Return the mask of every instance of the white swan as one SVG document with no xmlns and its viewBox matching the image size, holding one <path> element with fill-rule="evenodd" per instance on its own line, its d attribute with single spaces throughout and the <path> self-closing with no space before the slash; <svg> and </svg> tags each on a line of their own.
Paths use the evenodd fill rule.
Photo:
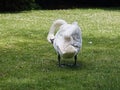
<svg viewBox="0 0 120 90">
<path fill-rule="evenodd" d="M 58 58 L 59 66 L 61 65 L 60 63 L 60 59 L 61 57 L 66 58 L 70 58 L 74 57 L 75 61 L 74 65 L 76 65 L 77 55 L 80 50 L 82 46 L 82 41 L 81 30 L 77 23 L 78 22 L 74 22 L 71 24 L 67 24 L 67 22 L 61 19 L 57 19 L 59 20 L 54 21 L 50 29 L 48 34 L 47 39 L 50 43 L 52 43 L 58 55 Z M 59 29 L 55 35 L 54 36 L 55 31 L 58 27 Z"/>
</svg>

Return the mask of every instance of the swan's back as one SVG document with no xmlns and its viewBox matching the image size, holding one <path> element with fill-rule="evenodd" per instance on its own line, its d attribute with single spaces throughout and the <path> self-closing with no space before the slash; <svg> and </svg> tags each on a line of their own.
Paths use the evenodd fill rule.
<svg viewBox="0 0 120 90">
<path fill-rule="evenodd" d="M 65 24 L 61 25 L 61 26 L 58 32 L 56 33 L 53 45 L 56 51 L 62 56 L 66 58 L 70 58 L 77 54 L 78 54 L 79 51 L 82 45 L 81 30 L 77 24 L 78 23 L 75 23 L 71 24 Z"/>
</svg>

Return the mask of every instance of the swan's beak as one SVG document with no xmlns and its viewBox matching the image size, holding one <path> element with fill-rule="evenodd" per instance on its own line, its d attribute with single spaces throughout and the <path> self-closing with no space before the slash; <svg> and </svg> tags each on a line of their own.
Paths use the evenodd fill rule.
<svg viewBox="0 0 120 90">
<path fill-rule="evenodd" d="M 55 39 L 50 39 L 50 40 L 53 45 L 54 40 Z"/>
<path fill-rule="evenodd" d="M 48 42 L 52 43 L 53 45 L 54 39 L 54 35 L 50 34 L 48 34 L 47 38 Z"/>
</svg>

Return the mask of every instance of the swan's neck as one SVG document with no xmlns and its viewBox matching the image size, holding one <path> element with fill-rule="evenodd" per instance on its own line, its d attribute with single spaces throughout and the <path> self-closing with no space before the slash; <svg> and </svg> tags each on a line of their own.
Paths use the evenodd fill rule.
<svg viewBox="0 0 120 90">
<path fill-rule="evenodd" d="M 60 25 L 66 24 L 66 21 L 62 20 L 55 20 L 57 21 L 53 22 L 52 26 L 50 28 L 47 39 L 48 39 L 49 42 L 52 42 L 49 40 L 54 39 L 54 35 L 56 28 L 62 26 Z"/>
</svg>

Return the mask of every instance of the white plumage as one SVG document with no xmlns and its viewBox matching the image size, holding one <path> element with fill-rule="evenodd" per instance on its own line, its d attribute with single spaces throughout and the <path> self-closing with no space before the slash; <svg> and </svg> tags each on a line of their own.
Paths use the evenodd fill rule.
<svg viewBox="0 0 120 90">
<path fill-rule="evenodd" d="M 74 57 L 75 59 L 75 63 L 73 64 L 76 64 L 77 55 L 80 50 L 82 46 L 82 41 L 81 30 L 77 23 L 78 22 L 74 22 L 71 24 L 69 24 L 65 21 L 61 19 L 57 19 L 59 20 L 54 21 L 49 31 L 47 38 L 50 43 L 52 43 L 55 49 L 58 54 L 58 58 L 59 64 L 60 66 L 60 57 L 66 58 L 70 58 Z M 55 29 L 56 31 L 58 27 L 59 28 L 56 34 L 55 33 Z"/>
</svg>

